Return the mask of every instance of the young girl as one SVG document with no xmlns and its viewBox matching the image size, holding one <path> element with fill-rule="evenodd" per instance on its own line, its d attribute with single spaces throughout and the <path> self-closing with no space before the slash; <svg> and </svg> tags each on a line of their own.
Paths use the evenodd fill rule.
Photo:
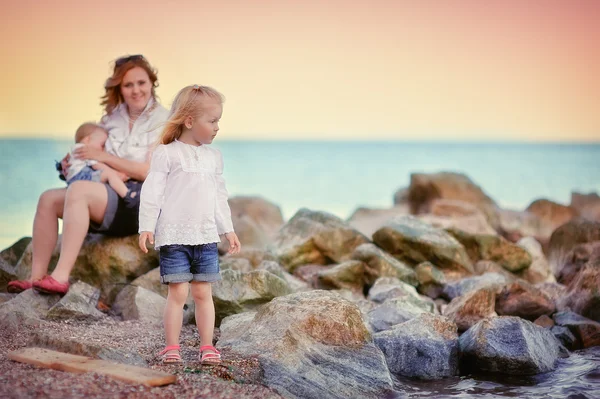
<svg viewBox="0 0 600 399">
<path fill-rule="evenodd" d="M 224 233 L 229 243 L 229 253 L 239 253 L 241 245 L 233 229 L 227 191 L 223 177 L 223 158 L 220 151 L 209 146 L 219 131 L 218 123 L 221 117 L 223 98 L 220 93 L 209 87 L 195 85 L 185 87 L 177 94 L 159 144 L 152 155 L 150 169 L 142 188 L 139 221 L 139 247 L 147 253 L 146 242 L 153 244 L 159 251 L 161 283 L 168 284 L 168 296 L 164 314 L 164 324 L 166 339 L 166 348 L 160 353 L 164 363 L 181 363 L 179 337 L 182 326 L 183 310 L 191 281 L 191 290 L 195 303 L 195 315 L 201 342 L 199 358 L 202 364 L 219 364 L 221 360 L 220 354 L 212 345 L 215 314 L 210 283 L 220 280 L 217 244 Z"/>
</svg>

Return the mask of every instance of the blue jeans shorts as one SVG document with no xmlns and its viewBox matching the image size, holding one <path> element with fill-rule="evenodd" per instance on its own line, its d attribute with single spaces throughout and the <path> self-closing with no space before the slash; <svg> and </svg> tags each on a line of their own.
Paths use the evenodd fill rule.
<svg viewBox="0 0 600 399">
<path fill-rule="evenodd" d="M 221 280 L 219 265 L 219 256 L 216 242 L 197 245 L 166 245 L 159 248 L 160 281 L 163 284 L 189 282 L 191 281 L 208 282 L 213 282 Z"/>
</svg>

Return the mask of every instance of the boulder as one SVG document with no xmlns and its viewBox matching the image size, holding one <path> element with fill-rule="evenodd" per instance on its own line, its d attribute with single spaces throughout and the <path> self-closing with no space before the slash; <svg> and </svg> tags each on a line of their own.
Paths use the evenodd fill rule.
<svg viewBox="0 0 600 399">
<path fill-rule="evenodd" d="M 445 275 L 437 268 L 429 262 L 422 262 L 414 269 L 419 283 L 418 287 L 418 291 L 422 294 L 434 299 L 438 297 L 442 294 L 444 286 L 446 283 Z"/>
<path fill-rule="evenodd" d="M 263 383 L 276 390 L 285 397 L 304 398 L 341 398 L 356 397 L 371 398 L 382 397 L 392 390 L 392 381 L 382 353 L 373 343 L 372 338 L 362 320 L 360 311 L 354 304 L 331 292 L 316 290 L 278 297 L 261 307 L 251 320 L 249 315 L 232 323 L 225 318 L 217 348 L 227 348 L 244 356 L 257 356 L 264 374 Z"/>
<path fill-rule="evenodd" d="M 504 287 L 500 293 L 496 297 L 496 312 L 500 315 L 505 315 L 516 316 L 533 321 L 543 315 L 550 315 L 556 311 L 556 307 L 553 300 L 541 290 L 523 281 L 516 281 Z"/>
<path fill-rule="evenodd" d="M 574 219 L 556 229 L 551 235 L 547 251 L 549 264 L 554 275 L 558 277 L 558 282 L 563 282 L 560 276 L 567 261 L 572 255 L 570 252 L 579 244 L 583 244 L 596 241 L 600 241 L 600 222 L 591 221 L 580 219 Z"/>
<path fill-rule="evenodd" d="M 444 317 L 424 313 L 409 321 L 396 325 L 390 330 L 374 334 L 374 341 L 384 354 L 390 372 L 394 374 L 412 378 L 431 380 L 453 376 L 458 373 L 458 337 L 456 325 Z"/>
<path fill-rule="evenodd" d="M 230 315 L 247 311 L 255 310 L 258 306 L 268 302 L 276 297 L 290 294 L 292 291 L 288 284 L 281 278 L 274 274 L 266 270 L 256 270 L 244 273 L 233 270 L 225 270 L 221 272 L 222 280 L 213 284 L 212 289 L 216 315 L 216 324 L 219 325 L 222 319 Z"/>
<path fill-rule="evenodd" d="M 466 331 L 481 320 L 488 318 L 497 316 L 495 309 L 495 301 L 496 295 L 494 290 L 490 289 L 479 289 L 455 298 L 444 308 L 443 315 L 447 317 L 457 325 L 458 331 Z"/>
<path fill-rule="evenodd" d="M 365 284 L 365 265 L 363 262 L 355 260 L 350 260 L 322 271 L 318 273 L 318 278 L 319 286 L 325 288 L 346 288 L 355 291 L 362 292 Z"/>
<path fill-rule="evenodd" d="M 545 328 L 550 329 L 555 326 L 553 319 L 546 315 L 542 315 L 535 320 L 534 323 L 535 324 Z"/>
<path fill-rule="evenodd" d="M 563 311 L 553 315 L 554 322 L 559 326 L 568 328 L 575 337 L 576 337 L 577 347 L 587 348 L 594 346 L 600 346 L 600 323 L 586 318 L 571 311 Z"/>
<path fill-rule="evenodd" d="M 481 260 L 476 262 L 474 266 L 474 270 L 477 275 L 483 275 L 487 273 L 495 273 L 500 274 L 505 277 L 506 281 L 509 282 L 515 281 L 518 277 L 514 274 L 508 271 L 496 263 L 492 261 L 486 260 Z"/>
<path fill-rule="evenodd" d="M 43 295 L 38 293 L 31 289 L 29 289 L 17 295 L 12 299 L 0 305 L 0 324 L 9 329 L 9 331 L 15 333 L 22 327 L 29 331 L 31 327 L 42 325 L 49 309 L 60 300 L 60 295 Z"/>
<path fill-rule="evenodd" d="M 100 290 L 83 282 L 80 281 L 70 286 L 69 290 L 63 298 L 48 310 L 47 318 L 52 319 L 76 319 L 97 320 L 106 316 L 97 309 L 98 302 L 100 295 Z"/>
<path fill-rule="evenodd" d="M 154 292 L 144 288 L 131 285 L 128 285 L 120 291 L 115 300 L 111 311 L 125 320 L 138 320 L 155 324 L 162 323 L 164 310 L 166 303 L 166 299 L 160 295 Z"/>
<path fill-rule="evenodd" d="M 418 281 L 416 277 L 415 271 L 406 264 L 398 260 L 371 243 L 359 245 L 352 254 L 352 259 L 365 262 L 365 275 L 367 284 L 372 284 L 380 277 L 390 277 L 397 278 L 409 284 L 414 286 L 418 285 Z"/>
<path fill-rule="evenodd" d="M 533 237 L 545 246 L 548 242 L 554 228 L 546 221 L 531 213 L 523 211 L 507 210 L 501 209 L 499 212 L 499 223 L 498 230 L 503 237 L 514 243 L 518 242 L 521 238 L 530 236 Z"/>
<path fill-rule="evenodd" d="M 292 292 L 296 292 L 310 290 L 311 288 L 308 283 L 300 279 L 285 271 L 277 262 L 269 260 L 265 260 L 260 264 L 256 268 L 256 270 L 265 270 L 274 274 L 284 280 L 288 285 L 292 291 Z"/>
<path fill-rule="evenodd" d="M 479 234 L 474 235 L 455 229 L 449 229 L 448 232 L 464 246 L 471 259 L 476 262 L 480 260 L 491 260 L 498 264 L 510 272 L 518 272 L 528 268 L 531 264 L 532 260 L 531 256 L 526 250 L 519 246 L 510 242 L 502 237 L 497 235 Z"/>
<path fill-rule="evenodd" d="M 600 241 L 591 241 L 593 242 L 584 243 L 575 245 L 566 255 L 563 259 L 563 263 L 560 270 L 557 274 L 557 279 L 563 284 L 568 285 L 575 280 L 578 274 L 585 265 L 591 262 L 598 262 L 600 259 Z"/>
<path fill-rule="evenodd" d="M 411 216 L 392 218 L 372 236 L 375 244 L 398 259 L 411 264 L 416 264 L 426 261 L 430 261 L 445 272 L 449 278 L 456 278 L 464 276 L 473 272 L 472 264 L 463 246 L 449 234 L 443 230 L 431 226 Z"/>
<path fill-rule="evenodd" d="M 0 252 L 0 265 L 2 260 L 12 267 L 16 266 L 19 260 L 31 242 L 32 238 L 30 237 L 23 237 L 17 241 L 9 247 L 5 249 Z"/>
<path fill-rule="evenodd" d="M 594 321 L 600 322 L 600 257 L 593 262 L 589 262 L 579 273 L 574 281 L 568 286 L 568 290 L 566 296 L 558 301 L 561 309 L 568 307 L 575 312 Z"/>
<path fill-rule="evenodd" d="M 508 281 L 504 276 L 498 273 L 487 273 L 480 276 L 476 276 L 465 278 L 461 280 L 449 283 L 444 287 L 443 296 L 451 300 L 455 298 L 480 289 L 488 288 L 494 291 L 499 291 Z"/>
<path fill-rule="evenodd" d="M 464 333 L 459 340 L 461 356 L 460 361 L 462 372 L 484 372 L 514 375 L 532 375 L 550 371 L 555 368 L 560 352 L 560 344 L 550 331 L 529 321 L 510 316 L 499 317 L 482 320 Z"/>
<path fill-rule="evenodd" d="M 146 255 L 139 248 L 137 235 L 118 238 L 105 236 L 97 234 L 89 234 L 86 238 L 80 251 L 71 275 L 72 280 L 80 280 L 101 290 L 101 300 L 110 305 L 122 287 L 138 277 L 159 266 L 157 252 L 151 249 Z M 32 248 L 30 243 L 17 265 L 16 272 L 19 279 L 25 279 L 29 277 L 31 269 L 32 253 Z M 58 259 L 60 239 L 53 253 L 49 270 L 53 270 Z"/>
<path fill-rule="evenodd" d="M 415 214 L 430 213 L 433 201 L 438 199 L 457 200 L 471 204 L 477 207 L 487 218 L 491 226 L 495 228 L 498 224 L 497 206 L 493 200 L 483 192 L 483 190 L 467 177 L 463 174 L 448 172 L 441 172 L 432 174 L 416 173 L 412 174 L 409 188 L 408 189 L 408 202 L 411 208 L 411 213 Z"/>
<path fill-rule="evenodd" d="M 369 242 L 368 238 L 337 217 L 326 212 L 314 211 L 303 208 L 298 211 L 278 232 L 272 243 L 271 250 L 281 264 L 287 271 L 292 272 L 299 266 L 306 264 L 323 264 L 338 263 L 349 260 L 354 249 L 361 244 Z"/>
<path fill-rule="evenodd" d="M 526 208 L 526 212 L 533 214 L 550 225 L 553 230 L 566 223 L 578 216 L 577 212 L 574 208 L 567 206 L 545 199 L 540 199 L 533 202 Z"/>
<path fill-rule="evenodd" d="M 532 258 L 532 263 L 528 268 L 518 273 L 519 276 L 530 283 L 535 284 L 545 282 L 555 282 L 556 280 L 551 270 L 548 262 L 543 252 L 541 244 L 533 237 L 524 237 L 517 242 L 517 245 L 526 250 Z"/>
<path fill-rule="evenodd" d="M 246 219 L 252 221 L 270 240 L 284 224 L 284 219 L 280 207 L 260 197 L 244 196 L 235 196 L 228 200 L 231 209 L 232 219 L 236 233 L 239 232 L 235 222 Z M 242 240 L 242 246 L 246 245 Z"/>
<path fill-rule="evenodd" d="M 0 292 L 6 292 L 7 286 L 9 282 L 17 279 L 15 268 L 7 262 L 4 259 L 0 258 Z"/>
<path fill-rule="evenodd" d="M 361 207 L 355 210 L 353 214 L 349 217 L 347 221 L 350 226 L 366 236 L 366 237 L 370 237 L 390 219 L 396 216 L 409 215 L 410 211 L 408 205 L 398 205 L 391 208 L 377 209 Z"/>
<path fill-rule="evenodd" d="M 373 285 L 369 290 L 368 299 L 378 303 L 382 303 L 389 299 L 410 296 L 421 301 L 421 298 L 414 287 L 399 280 L 399 279 L 392 277 L 382 277 L 377 279 Z"/>
<path fill-rule="evenodd" d="M 383 303 L 369 310 L 365 308 L 366 317 L 370 330 L 377 332 L 388 330 L 396 325 L 413 319 L 423 313 L 434 313 L 434 303 L 421 300 L 412 296 L 405 296 L 388 299 Z"/>
<path fill-rule="evenodd" d="M 585 194 L 574 192 L 572 192 L 571 196 L 571 200 L 570 207 L 573 209 L 583 218 L 594 221 L 600 221 L 600 196 L 596 193 Z"/>
</svg>

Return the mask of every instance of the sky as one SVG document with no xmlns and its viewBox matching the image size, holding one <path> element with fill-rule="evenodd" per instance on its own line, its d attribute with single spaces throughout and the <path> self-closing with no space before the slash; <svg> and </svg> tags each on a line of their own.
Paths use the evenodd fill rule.
<svg viewBox="0 0 600 399">
<path fill-rule="evenodd" d="M 159 70 L 159 99 L 168 108 L 176 92 L 183 86 L 196 83 L 213 86 L 226 95 L 220 138 L 228 140 L 296 139 L 321 140 L 503 140 L 549 141 L 600 141 L 600 1 L 588 0 L 499 0 L 293 1 L 289 0 L 151 1 L 4 1 L 0 21 L 0 137 L 46 137 L 69 138 L 80 123 L 101 118 L 100 96 L 115 59 L 122 55 L 142 53 Z"/>
</svg>

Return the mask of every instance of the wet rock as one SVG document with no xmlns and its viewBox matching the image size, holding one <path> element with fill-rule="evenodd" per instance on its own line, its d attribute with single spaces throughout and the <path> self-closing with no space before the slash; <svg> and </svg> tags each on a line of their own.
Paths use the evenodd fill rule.
<svg viewBox="0 0 600 399">
<path fill-rule="evenodd" d="M 443 317 L 424 313 L 412 320 L 396 325 L 390 330 L 375 334 L 374 339 L 376 344 L 384 353 L 390 372 L 407 377 L 431 380 L 457 375 L 458 369 L 458 338 L 456 325 Z"/>
<path fill-rule="evenodd" d="M 569 329 L 577 339 L 578 346 L 585 348 L 596 346 L 600 346 L 600 323 L 591 320 L 570 311 L 564 311 L 552 315 L 556 325 L 569 328 Z"/>
</svg>

